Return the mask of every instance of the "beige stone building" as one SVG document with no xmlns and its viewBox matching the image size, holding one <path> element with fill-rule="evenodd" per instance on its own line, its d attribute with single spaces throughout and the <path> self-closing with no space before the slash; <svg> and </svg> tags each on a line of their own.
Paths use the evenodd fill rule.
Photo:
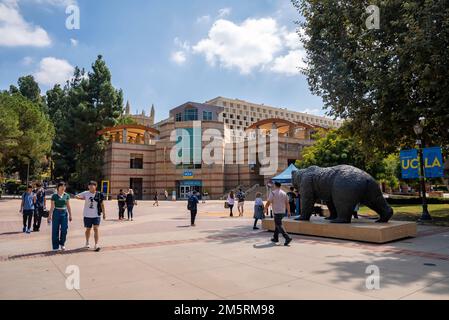
<svg viewBox="0 0 449 320">
<path fill-rule="evenodd" d="M 140 125 L 127 125 L 104 129 L 98 133 L 108 140 L 103 171 L 105 179 L 110 182 L 110 196 L 115 197 L 120 190 L 134 189 L 138 199 L 152 199 L 155 193 L 162 195 L 166 189 L 171 196 L 175 192 L 177 199 L 185 199 L 191 191 L 195 190 L 201 193 L 208 193 L 212 199 L 222 198 L 226 191 L 242 186 L 245 190 L 258 185 L 263 186 L 271 177 L 280 172 L 301 157 L 302 149 L 312 144 L 311 134 L 319 127 L 332 127 L 340 124 L 323 117 L 303 118 L 308 122 L 292 121 L 284 118 L 297 115 L 295 113 L 280 111 L 283 109 L 266 109 L 250 104 L 231 105 L 231 100 L 219 100 L 225 98 L 216 98 L 207 103 L 188 102 L 171 110 L 168 119 L 154 124 L 154 107 L 149 117 L 141 118 Z M 272 156 L 269 164 L 262 163 L 259 155 Z M 214 150 L 210 153 L 210 146 L 214 142 Z M 271 174 L 266 174 L 267 168 L 271 168 Z M 239 122 L 235 127 L 231 119 Z M 259 142 L 268 142 L 261 147 Z M 126 114 L 130 114 L 128 103 Z M 274 139 L 273 132 L 279 133 Z M 309 122 L 320 123 L 313 125 Z"/>
</svg>

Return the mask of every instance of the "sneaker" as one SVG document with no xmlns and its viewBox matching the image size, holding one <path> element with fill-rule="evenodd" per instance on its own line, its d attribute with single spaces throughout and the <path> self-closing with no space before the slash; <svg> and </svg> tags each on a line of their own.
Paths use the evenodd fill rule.
<svg viewBox="0 0 449 320">
<path fill-rule="evenodd" d="M 290 246 L 288 245 L 292 242 L 292 238 L 290 238 L 285 241 L 284 246 Z"/>
<path fill-rule="evenodd" d="M 58 252 L 60 250 L 58 249 L 52 249 L 52 252 Z"/>
<path fill-rule="evenodd" d="M 61 251 L 65 251 L 66 250 L 65 246 L 63 246 L 61 245 L 60 249 Z"/>
<path fill-rule="evenodd" d="M 30 229 L 26 229 L 26 233 L 29 234 L 31 233 L 31 230 Z"/>
<path fill-rule="evenodd" d="M 95 252 L 99 252 L 101 249 L 99 246 L 95 246 L 94 252 L 95 250 Z"/>
<path fill-rule="evenodd" d="M 257 227 L 253 227 L 253 230 L 259 230 L 259 228 Z"/>
<path fill-rule="evenodd" d="M 277 240 L 273 238 L 272 237 L 271 242 L 276 243 L 280 242 L 278 241 L 280 240 Z"/>
<path fill-rule="evenodd" d="M 85 243 L 87 244 L 83 247 L 86 249 L 90 249 L 90 244 L 89 243 Z"/>
<path fill-rule="evenodd" d="M 24 234 L 27 230 L 27 228 L 25 227 L 23 227 L 23 232 Z"/>
</svg>

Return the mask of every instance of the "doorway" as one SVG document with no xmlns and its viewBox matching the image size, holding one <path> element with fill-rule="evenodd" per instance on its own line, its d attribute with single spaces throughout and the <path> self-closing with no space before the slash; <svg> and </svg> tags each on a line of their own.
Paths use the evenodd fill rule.
<svg viewBox="0 0 449 320">
<path fill-rule="evenodd" d="M 142 200 L 143 198 L 143 179 L 141 178 L 130 178 L 130 188 L 133 189 L 136 199 L 137 200 Z"/>
</svg>

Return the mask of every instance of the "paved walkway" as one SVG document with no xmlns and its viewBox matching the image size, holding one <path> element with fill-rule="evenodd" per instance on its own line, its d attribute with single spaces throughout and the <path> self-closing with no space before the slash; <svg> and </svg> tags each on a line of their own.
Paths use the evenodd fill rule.
<svg viewBox="0 0 449 320">
<path fill-rule="evenodd" d="M 246 203 L 247 214 L 242 218 L 229 218 L 222 201 L 200 204 L 197 228 L 190 228 L 185 202 L 161 202 L 160 207 L 152 207 L 152 202 L 141 202 L 135 209 L 135 222 L 118 222 L 115 202 L 107 202 L 108 219 L 101 226 L 102 251 L 98 253 L 81 249 L 84 243 L 81 212 L 83 203 L 72 199 L 75 219 L 70 226 L 66 252 L 54 254 L 50 250 L 50 227 L 44 224 L 40 233 L 21 234 L 21 216 L 18 212 L 19 200 L 0 200 L 0 299 L 449 299 L 449 228 L 419 226 L 419 237 L 383 245 L 376 245 L 312 237 L 296 236 L 290 247 L 276 246 L 269 243 L 270 233 L 252 230 L 252 203 Z M 366 285 L 367 275 L 366 270 L 369 265 L 378 266 L 380 273 L 380 290 L 369 290 Z M 80 290 L 67 290 L 66 285 L 68 266 L 78 266 L 80 271 Z"/>
</svg>

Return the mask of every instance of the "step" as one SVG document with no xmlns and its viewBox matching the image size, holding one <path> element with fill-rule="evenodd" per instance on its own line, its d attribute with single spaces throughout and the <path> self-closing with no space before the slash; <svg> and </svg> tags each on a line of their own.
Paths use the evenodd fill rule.
<svg viewBox="0 0 449 320">
<path fill-rule="evenodd" d="M 374 243 L 385 243 L 410 237 L 416 237 L 417 233 L 417 225 L 413 222 L 393 221 L 383 224 L 375 223 L 374 220 L 361 218 L 357 220 L 353 220 L 352 224 L 333 224 L 321 217 L 312 217 L 310 222 L 302 221 L 297 221 L 290 219 L 283 219 L 283 225 L 288 233 L 303 235 L 350 240 Z M 274 219 L 264 219 L 262 225 L 264 230 L 274 231 Z"/>
</svg>

